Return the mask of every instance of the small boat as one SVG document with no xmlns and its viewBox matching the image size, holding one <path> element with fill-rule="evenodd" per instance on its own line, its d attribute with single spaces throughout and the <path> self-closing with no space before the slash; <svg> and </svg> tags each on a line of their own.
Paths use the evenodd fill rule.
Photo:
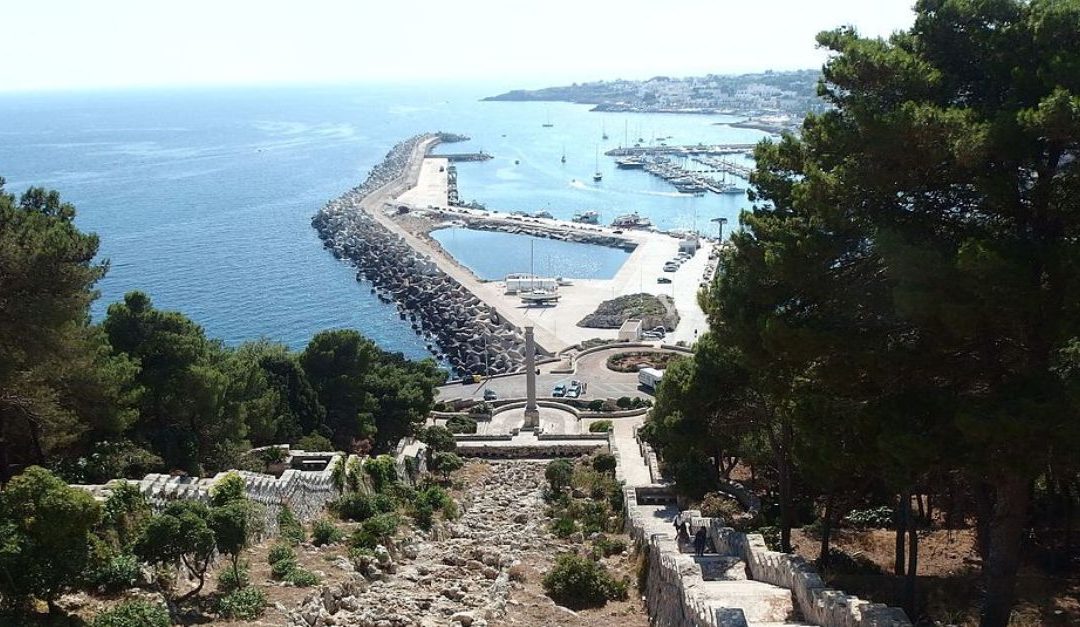
<svg viewBox="0 0 1080 627">
<path fill-rule="evenodd" d="M 631 213 L 619 216 L 612 222 L 611 226 L 615 228 L 648 228 L 652 226 L 651 220 L 642 217 L 636 212 Z"/>
<path fill-rule="evenodd" d="M 598 146 L 596 152 L 596 160 L 595 171 L 593 177 L 593 182 L 598 182 L 602 180 L 602 174 L 599 169 L 598 154 Z"/>
<path fill-rule="evenodd" d="M 547 112 L 546 122 L 542 124 L 543 129 L 544 128 L 550 128 L 554 126 L 555 125 L 551 122 L 550 115 L 550 111 Z"/>
<path fill-rule="evenodd" d="M 646 164 L 645 158 L 637 156 L 629 156 L 617 159 L 616 160 L 616 167 L 623 169 L 637 169 L 644 168 Z"/>
<path fill-rule="evenodd" d="M 594 225 L 599 223 L 599 213 L 595 211 L 587 211 L 575 215 L 572 219 L 573 222 L 583 224 L 592 224 Z"/>
<path fill-rule="evenodd" d="M 606 140 L 605 141 L 609 139 L 609 137 L 604 126 L 603 121 L 602 123 L 602 140 Z"/>
<path fill-rule="evenodd" d="M 520 293 L 519 296 L 522 302 L 528 304 L 541 304 L 556 303 L 560 297 L 559 293 L 539 290 Z"/>
<path fill-rule="evenodd" d="M 566 162 L 565 147 L 563 147 L 563 150 L 561 158 L 561 163 L 565 164 Z"/>
<path fill-rule="evenodd" d="M 514 163 L 515 165 L 519 165 L 520 163 L 520 161 L 519 160 L 515 160 Z"/>
</svg>

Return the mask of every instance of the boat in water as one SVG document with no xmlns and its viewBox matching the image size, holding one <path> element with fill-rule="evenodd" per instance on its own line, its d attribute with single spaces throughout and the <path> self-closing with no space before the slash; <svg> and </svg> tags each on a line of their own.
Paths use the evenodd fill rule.
<svg viewBox="0 0 1080 627">
<path fill-rule="evenodd" d="M 596 156 L 595 171 L 593 177 L 593 182 L 598 182 L 602 180 L 602 174 L 599 169 L 598 150 L 598 145 L 596 151 Z"/>
<path fill-rule="evenodd" d="M 589 224 L 594 225 L 599 224 L 599 213 L 595 211 L 587 211 L 575 215 L 572 219 L 573 222 L 583 224 Z"/>
<path fill-rule="evenodd" d="M 647 217 L 642 217 L 636 212 L 616 217 L 610 225 L 614 228 L 649 228 L 653 225 Z"/>
<path fill-rule="evenodd" d="M 637 156 L 629 156 L 616 159 L 616 166 L 621 169 L 640 169 L 645 167 L 646 161 L 643 157 Z"/>
</svg>

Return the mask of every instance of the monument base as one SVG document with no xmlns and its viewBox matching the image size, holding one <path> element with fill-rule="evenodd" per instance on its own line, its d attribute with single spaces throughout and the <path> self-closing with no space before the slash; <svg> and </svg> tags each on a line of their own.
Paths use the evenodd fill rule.
<svg viewBox="0 0 1080 627">
<path fill-rule="evenodd" d="M 536 430 L 539 426 L 539 409 L 526 409 L 524 413 L 525 418 L 522 430 Z"/>
</svg>

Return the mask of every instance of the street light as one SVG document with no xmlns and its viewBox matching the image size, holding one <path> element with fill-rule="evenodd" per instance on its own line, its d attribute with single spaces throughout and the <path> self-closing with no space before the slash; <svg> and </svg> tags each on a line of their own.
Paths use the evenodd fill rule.
<svg viewBox="0 0 1080 627">
<path fill-rule="evenodd" d="M 710 221 L 718 223 L 719 227 L 718 242 L 722 242 L 723 226 L 728 222 L 727 218 L 722 217 L 720 218 L 715 218 Z"/>
</svg>

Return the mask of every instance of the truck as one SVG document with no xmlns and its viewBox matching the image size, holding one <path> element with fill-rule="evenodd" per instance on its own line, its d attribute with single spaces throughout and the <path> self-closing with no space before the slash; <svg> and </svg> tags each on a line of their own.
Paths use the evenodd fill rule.
<svg viewBox="0 0 1080 627">
<path fill-rule="evenodd" d="M 649 367 L 645 367 L 638 371 L 638 380 L 640 385 L 647 389 L 655 391 L 657 387 L 660 383 L 663 377 L 664 372 L 665 371 Z"/>
</svg>

